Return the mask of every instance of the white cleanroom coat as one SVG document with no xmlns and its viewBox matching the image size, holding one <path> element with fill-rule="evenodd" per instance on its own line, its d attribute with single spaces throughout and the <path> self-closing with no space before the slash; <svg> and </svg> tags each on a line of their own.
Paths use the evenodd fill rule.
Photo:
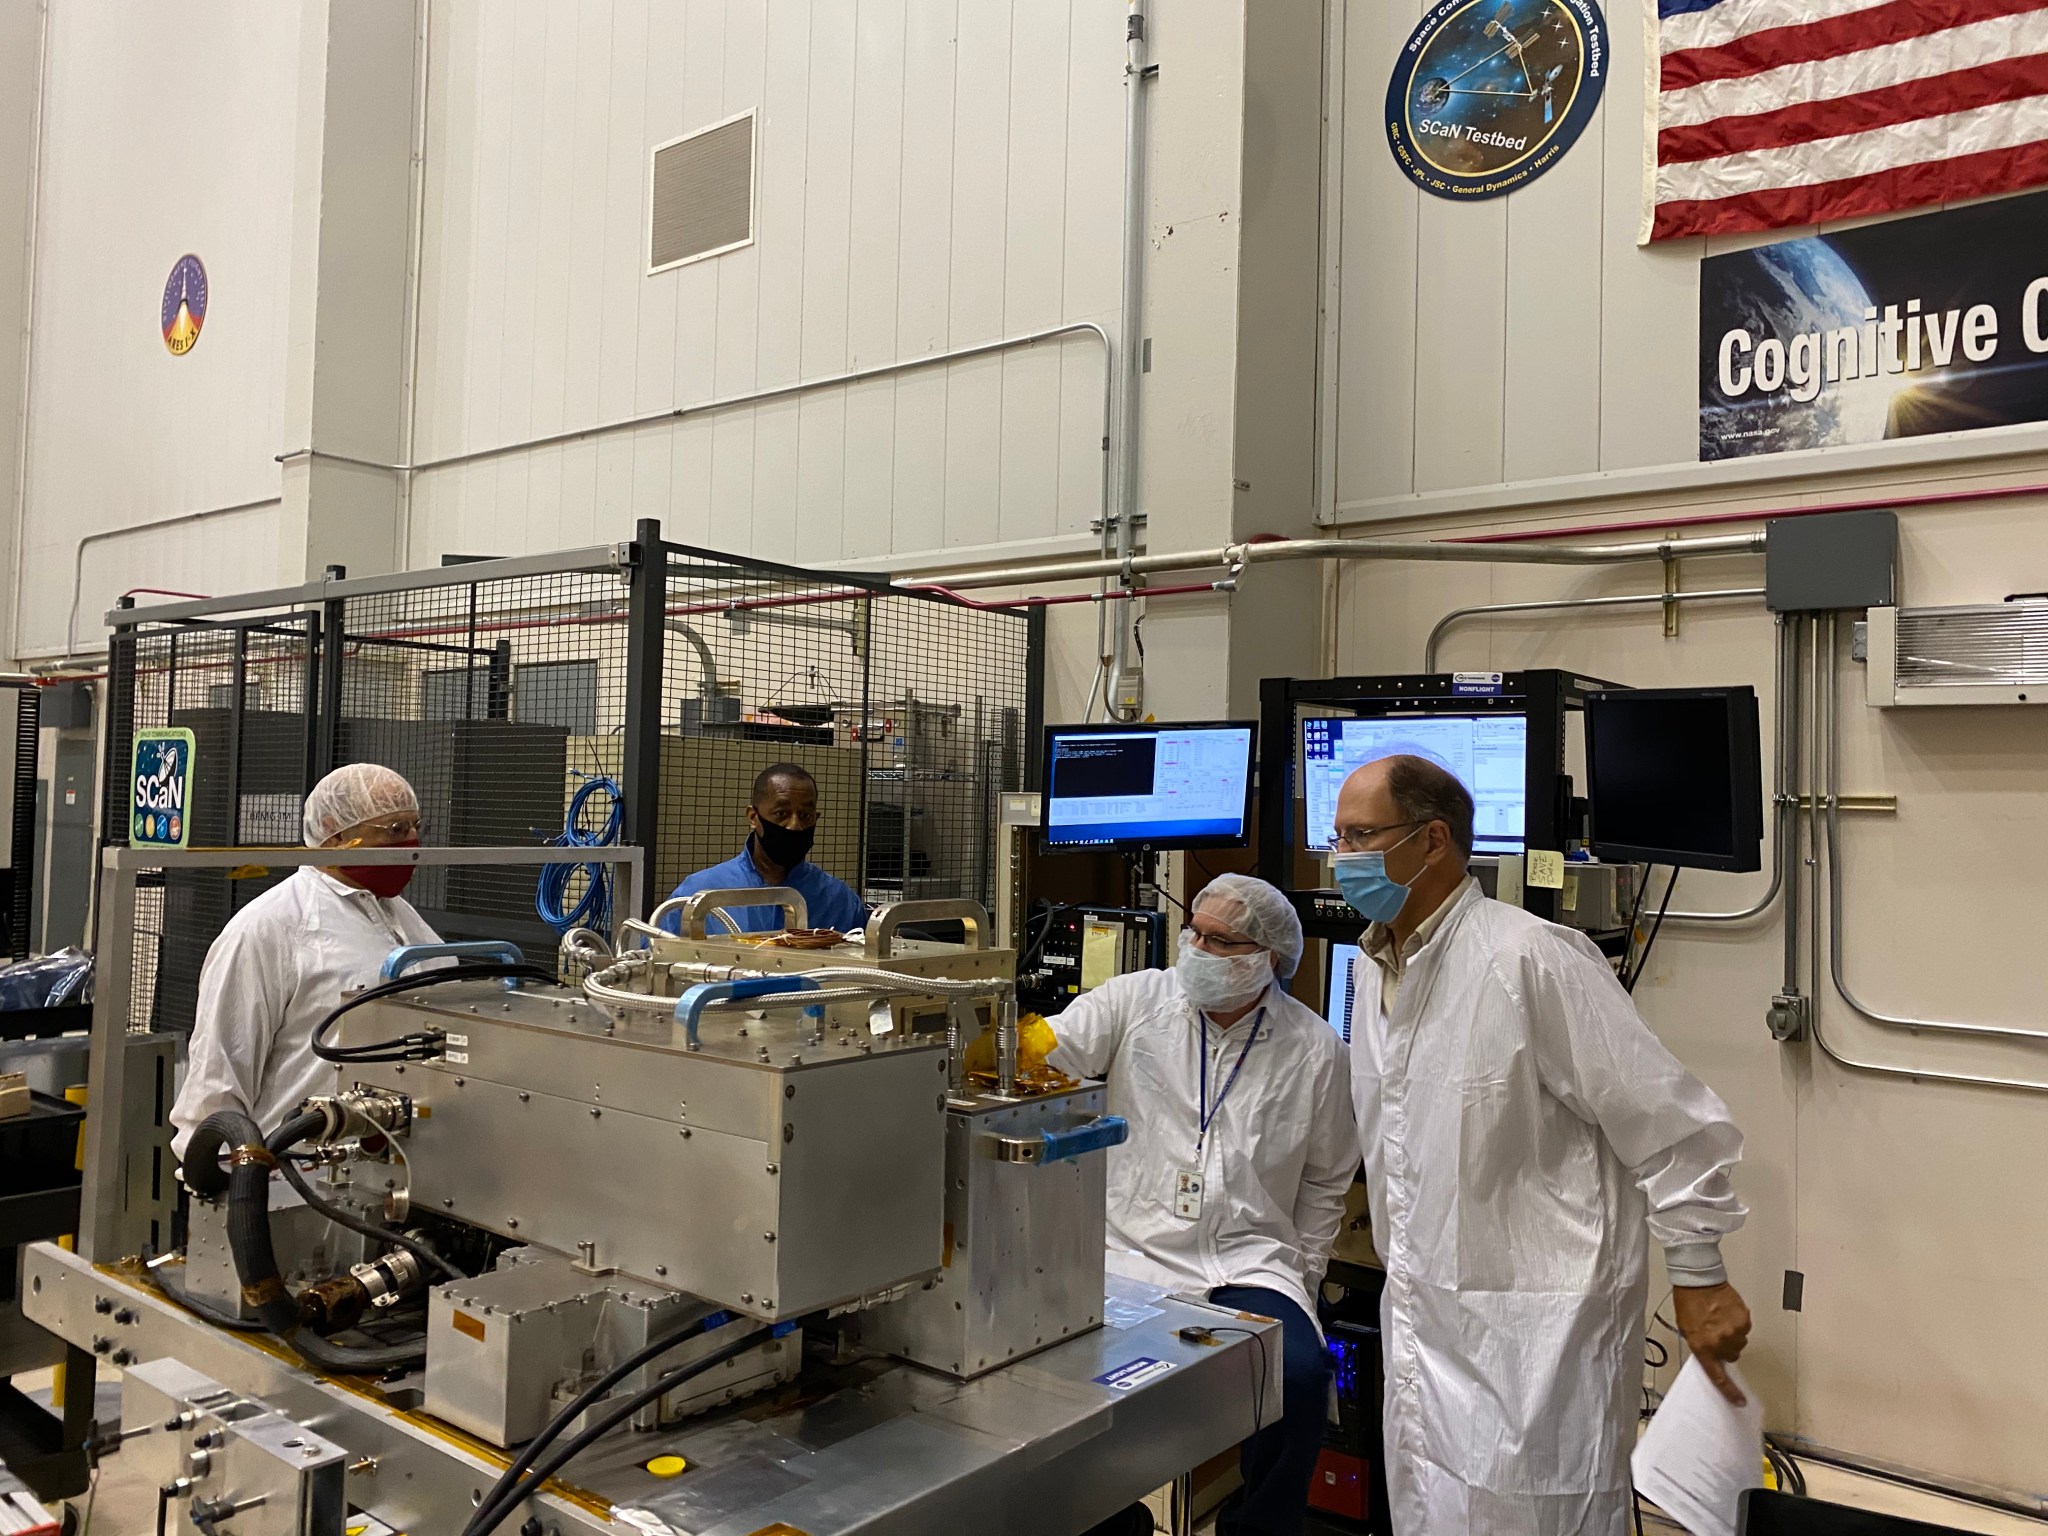
<svg viewBox="0 0 2048 1536">
<path fill-rule="evenodd" d="M 1742 1141 L 1723 1104 L 1647 1030 L 1605 960 L 1585 937 L 1485 897 L 1468 881 L 1435 931 L 1408 960 L 1390 1018 L 1374 985 L 1355 988 L 1350 1057 L 1373 1229 L 1388 1275 L 1383 1301 L 1387 1483 L 1396 1536 L 1521 1532 L 1523 1536 L 1622 1536 L 1631 1513 L 1629 1457 L 1640 1408 L 1648 1233 L 1696 1275 L 1718 1271 L 1717 1241 L 1745 1216 L 1729 1181 Z"/>
<path fill-rule="evenodd" d="M 234 1109 L 250 1115 L 267 1132 L 275 1129 L 304 1098 L 334 1089 L 335 1069 L 313 1055 L 310 1032 L 342 999 L 342 991 L 374 983 L 389 952 L 401 945 L 438 942 L 438 936 L 403 898 L 381 898 L 311 867 L 301 867 L 288 879 L 256 898 L 232 917 L 209 948 L 200 977 L 196 1015 L 186 1071 L 173 1108 L 174 1150 L 179 1156 L 196 1127 L 217 1110 Z"/>
<path fill-rule="evenodd" d="M 1196 1166 L 1204 1031 L 1174 972 L 1148 971 L 1120 976 L 1083 995 L 1049 1022 L 1059 1044 L 1047 1059 L 1060 1072 L 1106 1079 L 1108 1109 L 1129 1120 L 1129 1140 L 1108 1152 L 1107 1234 L 1110 1271 L 1149 1283 L 1191 1290 L 1227 1285 L 1268 1287 L 1292 1298 L 1313 1319 L 1313 1290 L 1326 1267 L 1359 1162 L 1342 1039 L 1324 1020 L 1273 984 L 1252 1012 L 1227 1030 L 1207 1027 L 1208 1093 L 1212 1107 L 1243 1053 L 1243 1065 L 1202 1141 L 1200 1169 L 1205 1185 L 1200 1216 L 1186 1219 L 1175 1212 L 1176 1175 Z M 1257 1020 L 1258 1038 L 1246 1044 Z"/>
</svg>

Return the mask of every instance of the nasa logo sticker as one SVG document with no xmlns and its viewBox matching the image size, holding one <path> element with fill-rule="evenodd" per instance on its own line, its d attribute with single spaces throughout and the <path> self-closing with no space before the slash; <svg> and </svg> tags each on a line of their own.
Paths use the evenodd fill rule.
<svg viewBox="0 0 2048 1536">
<path fill-rule="evenodd" d="M 1396 163 L 1423 190 L 1448 199 L 1473 201 L 1501 196 L 1535 179 L 1556 164 L 1584 130 L 1600 100 L 1609 61 L 1607 26 L 1596 0 L 1445 0 L 1431 8 L 1404 45 L 1390 81 L 1386 101 L 1387 135 Z"/>
<path fill-rule="evenodd" d="M 131 807 L 130 842 L 134 847 L 185 848 L 189 842 L 193 767 L 197 743 L 193 732 L 185 728 L 148 728 L 136 731 L 131 762 Z"/>
<path fill-rule="evenodd" d="M 180 257 L 171 270 L 164 289 L 161 308 L 161 330 L 165 345 L 173 355 L 183 356 L 195 346 L 204 323 L 208 304 L 208 282 L 204 265 L 196 255 L 188 253 Z"/>
</svg>

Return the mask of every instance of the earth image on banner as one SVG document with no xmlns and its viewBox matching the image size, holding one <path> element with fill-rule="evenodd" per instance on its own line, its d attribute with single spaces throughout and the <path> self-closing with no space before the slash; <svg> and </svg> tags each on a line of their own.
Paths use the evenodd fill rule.
<svg viewBox="0 0 2048 1536">
<path fill-rule="evenodd" d="M 1893 398 L 1907 379 L 1881 376 L 1827 383 L 1811 401 L 1796 401 L 1786 392 L 1729 402 L 1718 388 L 1719 339 L 1738 327 L 1756 341 L 1863 326 L 1872 298 L 1854 268 L 1823 239 L 1808 238 L 1773 245 L 1718 259 L 1715 282 L 1704 290 L 1702 309 L 1700 459 L 1705 460 L 1881 441 L 1886 437 Z"/>
</svg>

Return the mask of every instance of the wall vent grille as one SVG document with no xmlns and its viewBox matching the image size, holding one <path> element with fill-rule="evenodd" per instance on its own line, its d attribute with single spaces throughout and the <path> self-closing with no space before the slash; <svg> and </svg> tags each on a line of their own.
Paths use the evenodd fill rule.
<svg viewBox="0 0 2048 1536">
<path fill-rule="evenodd" d="M 649 274 L 749 245 L 754 237 L 755 185 L 755 114 L 750 111 L 657 146 L 652 153 L 649 202 Z"/>
<path fill-rule="evenodd" d="M 1880 707 L 1931 704 L 2048 704 L 2048 601 L 2015 601 L 1997 604 L 1911 609 L 1875 607 L 1868 610 L 1868 695 L 1871 703 Z"/>
</svg>

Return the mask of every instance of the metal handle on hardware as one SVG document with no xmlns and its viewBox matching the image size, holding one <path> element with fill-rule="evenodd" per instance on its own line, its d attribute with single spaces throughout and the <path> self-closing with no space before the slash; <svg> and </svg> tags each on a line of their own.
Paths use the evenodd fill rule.
<svg viewBox="0 0 2048 1536">
<path fill-rule="evenodd" d="M 1103 1115 L 1070 1129 L 1043 1131 L 1034 1136 L 1011 1137 L 1003 1136 L 991 1137 L 997 1160 L 1010 1163 L 1045 1165 L 1075 1158 L 1122 1144 L 1128 1139 L 1128 1122 L 1121 1116 Z"/>
<path fill-rule="evenodd" d="M 673 906 L 679 911 L 679 934 L 685 938 L 702 939 L 707 937 L 706 920 L 713 911 L 720 912 L 722 920 L 736 933 L 740 931 L 736 922 L 722 917 L 722 909 L 758 906 L 778 906 L 788 914 L 787 928 L 808 928 L 808 905 L 801 893 L 785 885 L 753 888 L 728 888 L 708 889 L 681 899 L 679 907 L 674 899 L 663 903 L 653 915 L 657 925 L 661 916 Z"/>
<path fill-rule="evenodd" d="M 417 963 L 440 958 L 497 960 L 513 965 L 524 964 L 525 957 L 516 943 L 500 940 L 481 940 L 415 944 L 397 947 L 387 955 L 380 972 L 382 980 L 394 980 Z M 506 977 L 504 983 L 507 990 L 517 990 L 518 978 Z"/>
<path fill-rule="evenodd" d="M 904 925 L 960 920 L 965 926 L 968 949 L 979 950 L 989 948 L 990 917 L 986 909 L 977 902 L 961 899 L 899 901 L 882 906 L 871 915 L 865 928 L 865 950 L 868 959 L 889 959 L 895 934 Z"/>
<path fill-rule="evenodd" d="M 698 1043 L 699 1021 L 706 1006 L 716 1002 L 800 991 L 818 991 L 818 984 L 807 976 L 800 974 L 784 974 L 700 983 L 689 988 L 677 999 L 675 1019 L 684 1025 L 689 1045 L 694 1048 Z"/>
</svg>

